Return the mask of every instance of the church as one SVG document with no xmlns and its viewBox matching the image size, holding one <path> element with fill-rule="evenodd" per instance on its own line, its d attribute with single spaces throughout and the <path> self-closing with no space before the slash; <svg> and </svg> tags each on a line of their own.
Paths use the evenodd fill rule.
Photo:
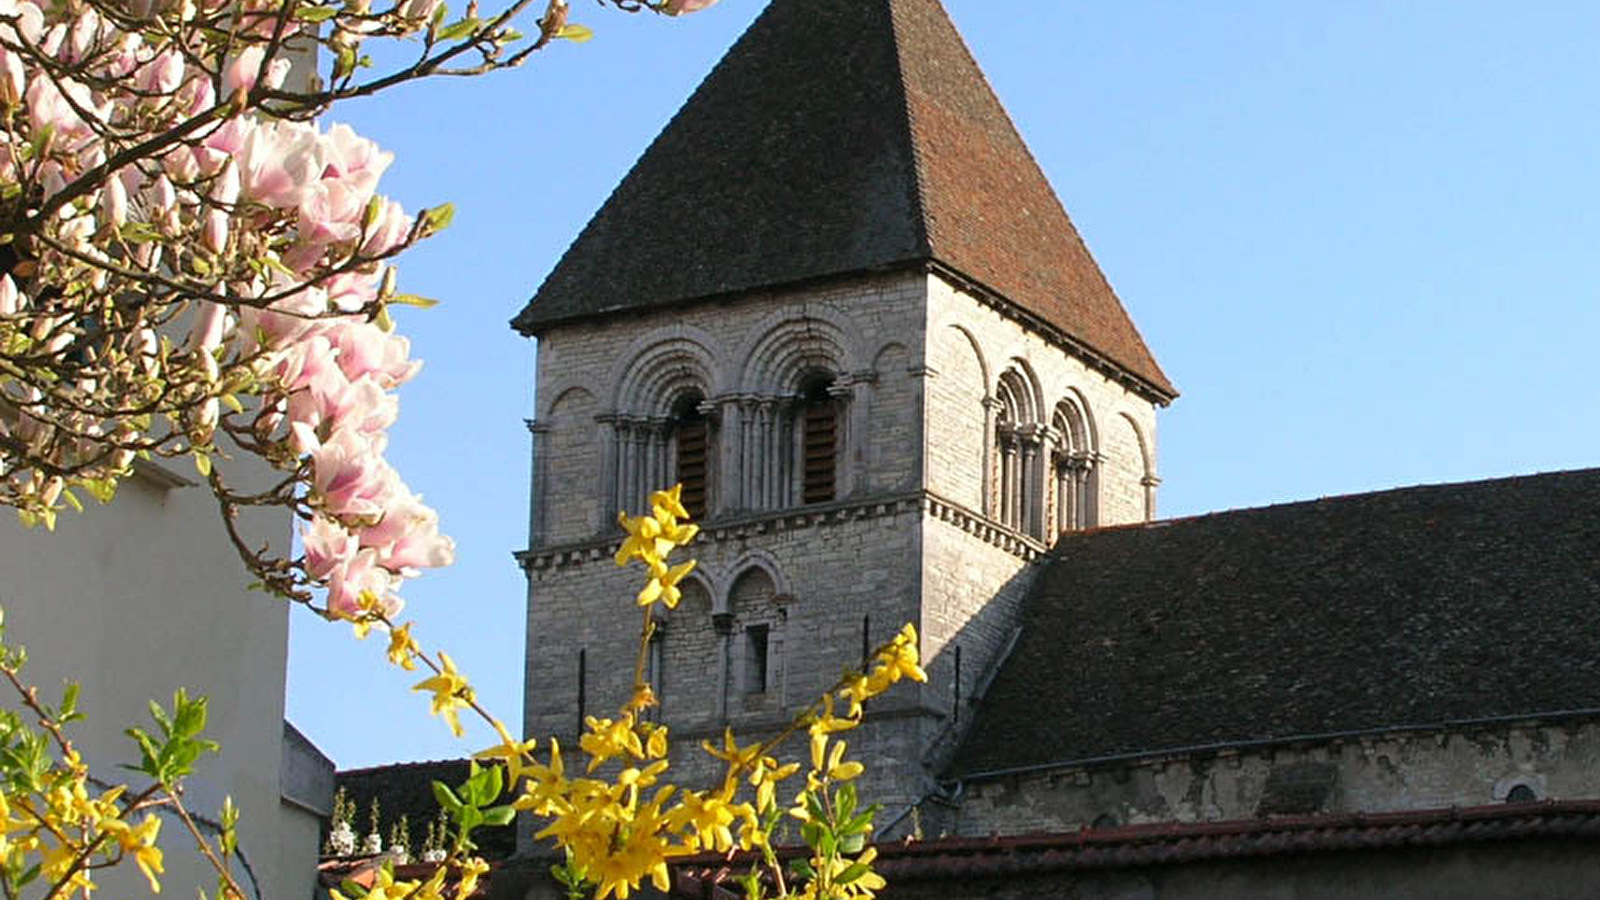
<svg viewBox="0 0 1600 900">
<path fill-rule="evenodd" d="M 1529 879 L 1593 894 L 1600 822 L 1600 564 L 1600 470 L 1404 489 L 1171 520 L 1158 519 L 1157 411 L 1179 398 L 937 0 L 773 0 L 639 159 L 512 323 L 538 344 L 529 547 L 516 555 L 528 581 L 525 732 L 574 740 L 584 715 L 604 715 L 625 700 L 635 648 L 635 573 L 614 567 L 617 509 L 640 509 L 651 490 L 678 482 L 702 532 L 682 603 L 661 618 L 646 664 L 688 772 L 708 763 L 693 747 L 730 726 L 747 737 L 772 732 L 908 621 L 918 626 L 929 682 L 898 687 L 875 703 L 850 746 L 868 765 L 881 839 L 921 838 L 881 857 L 908 895 L 1024 894 L 1068 897 L 1395 896 L 1491 896 Z M 686 897 L 727 894 L 710 862 L 679 871 Z M 1338 873 L 1350 865 L 1393 876 L 1364 893 Z"/>
</svg>

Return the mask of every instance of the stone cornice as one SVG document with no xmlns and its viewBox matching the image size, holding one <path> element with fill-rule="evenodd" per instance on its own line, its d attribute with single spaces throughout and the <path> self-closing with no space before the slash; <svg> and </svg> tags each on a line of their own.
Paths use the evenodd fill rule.
<svg viewBox="0 0 1600 900">
<path fill-rule="evenodd" d="M 1013 530 L 966 507 L 928 490 L 881 494 L 787 509 L 715 517 L 703 523 L 698 541 L 715 543 L 744 540 L 753 536 L 816 527 L 822 527 L 916 511 L 958 527 L 965 532 L 1030 563 L 1043 555 L 1048 548 L 1041 542 Z M 513 554 L 524 570 L 547 570 L 609 558 L 621 546 L 621 534 L 527 549 Z"/>
</svg>

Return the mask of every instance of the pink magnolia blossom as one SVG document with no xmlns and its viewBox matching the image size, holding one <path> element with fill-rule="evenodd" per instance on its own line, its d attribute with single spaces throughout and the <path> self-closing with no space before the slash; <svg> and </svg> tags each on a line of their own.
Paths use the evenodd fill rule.
<svg viewBox="0 0 1600 900">
<path fill-rule="evenodd" d="M 422 363 L 409 359 L 409 339 L 386 332 L 371 323 L 361 322 L 338 329 L 333 335 L 339 350 L 339 365 L 346 375 L 353 380 L 369 374 L 377 376 L 384 386 L 391 389 L 411 379 L 421 367 Z"/>
<path fill-rule="evenodd" d="M 339 429 L 312 454 L 313 474 L 312 488 L 319 497 L 322 508 L 335 516 L 373 518 L 381 516 L 399 481 L 393 470 L 381 456 L 382 442 L 373 440 L 354 429 Z"/>
<path fill-rule="evenodd" d="M 353 616 L 360 612 L 363 593 L 369 593 L 378 599 L 379 609 L 389 616 L 397 614 L 402 604 L 394 592 L 398 577 L 378 564 L 375 550 L 364 549 L 333 567 L 328 578 L 328 609 L 337 614 Z"/>
<path fill-rule="evenodd" d="M 377 524 L 360 530 L 361 547 L 375 549 L 381 564 L 392 571 L 404 574 L 414 574 L 418 569 L 443 567 L 453 564 L 455 548 L 452 538 L 438 534 L 438 513 L 421 503 L 421 499 L 402 487 L 396 494 L 384 516 Z"/>
<path fill-rule="evenodd" d="M 319 515 L 313 518 L 310 524 L 301 530 L 302 544 L 305 552 L 307 573 L 317 579 L 325 579 L 342 563 L 354 557 L 359 548 L 356 536 L 332 519 Z"/>
</svg>

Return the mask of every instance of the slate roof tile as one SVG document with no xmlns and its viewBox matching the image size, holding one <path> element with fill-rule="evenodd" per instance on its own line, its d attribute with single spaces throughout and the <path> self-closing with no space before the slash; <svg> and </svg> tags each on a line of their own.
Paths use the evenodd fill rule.
<svg viewBox="0 0 1600 900">
<path fill-rule="evenodd" d="M 1600 468 L 1489 481 L 1419 487 L 1244 510 L 1064 536 L 1025 600 L 1021 638 L 990 686 L 952 768 L 958 775 L 1109 756 L 1501 717 L 1536 716 L 1600 708 L 1600 687 L 1593 638 L 1600 627 Z"/>
</svg>

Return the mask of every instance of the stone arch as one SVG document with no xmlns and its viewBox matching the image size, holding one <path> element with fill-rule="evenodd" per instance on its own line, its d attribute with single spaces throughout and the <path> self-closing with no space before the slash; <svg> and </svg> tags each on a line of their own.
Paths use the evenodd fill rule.
<svg viewBox="0 0 1600 900">
<path fill-rule="evenodd" d="M 734 357 L 740 367 L 740 374 L 734 386 L 740 393 L 758 395 L 791 395 L 798 391 L 801 381 L 810 373 L 819 369 L 841 374 L 860 368 L 863 360 L 854 338 L 854 325 L 843 316 L 824 307 L 807 306 L 802 311 L 781 310 L 764 319 L 752 332 L 752 336 Z"/>
<path fill-rule="evenodd" d="M 774 596 L 792 596 L 791 586 L 777 558 L 770 552 L 752 547 L 741 554 L 729 570 L 738 573 L 736 577 L 726 582 L 722 608 L 727 611 L 732 611 L 732 592 L 734 583 L 752 569 L 760 569 L 773 584 Z"/>
<path fill-rule="evenodd" d="M 871 381 L 865 391 L 868 406 L 864 419 L 868 423 L 863 436 L 865 477 L 868 488 L 876 491 L 915 488 L 916 463 L 921 443 L 916 428 L 917 396 L 910 367 L 910 350 L 900 342 L 887 342 L 878 349 L 873 359 Z"/>
<path fill-rule="evenodd" d="M 1120 411 L 1110 420 L 1102 455 L 1103 459 L 1100 490 L 1104 524 L 1117 524 L 1149 520 L 1154 511 L 1154 460 L 1143 431 L 1136 419 L 1124 411 Z"/>
<path fill-rule="evenodd" d="M 1039 380 L 1032 366 L 1022 356 L 1015 356 L 1010 359 L 1006 368 L 1000 375 L 996 383 L 994 394 L 1015 417 L 1015 425 L 1042 423 L 1044 406 L 1043 395 Z"/>
<path fill-rule="evenodd" d="M 534 529 L 546 539 L 555 541 L 585 537 L 598 531 L 601 521 L 600 464 L 594 449 L 597 442 L 596 397 L 587 388 L 574 386 L 563 390 L 552 399 L 547 417 L 540 422 L 544 429 L 536 456 L 538 489 L 544 501 L 539 505 L 546 521 L 534 523 Z"/>
<path fill-rule="evenodd" d="M 1067 386 L 1057 403 L 1058 408 L 1062 402 L 1073 404 L 1081 418 L 1084 428 L 1084 449 L 1091 453 L 1098 453 L 1101 447 L 1100 430 L 1095 411 L 1085 394 L 1076 386 Z"/>
<path fill-rule="evenodd" d="M 1086 404 L 1078 392 L 1069 390 L 1068 394 L 1057 401 L 1053 410 L 1050 431 L 1051 445 L 1048 462 L 1047 485 L 1051 539 L 1063 532 L 1090 527 L 1096 524 L 1097 498 L 1097 481 L 1095 475 L 1096 443 L 1090 427 Z"/>
<path fill-rule="evenodd" d="M 990 365 L 976 336 L 963 325 L 955 323 L 947 323 L 946 327 L 955 331 L 966 340 L 979 367 L 981 383 L 987 388 L 990 383 L 991 372 Z"/>
<path fill-rule="evenodd" d="M 724 388 L 717 355 L 717 343 L 711 335 L 693 326 L 679 326 L 664 332 L 658 332 L 643 336 L 632 344 L 613 367 L 606 382 L 611 388 L 610 405 L 616 412 L 650 416 L 665 416 L 676 397 L 694 388 L 709 399 Z"/>
<path fill-rule="evenodd" d="M 1046 426 L 1039 382 L 1030 365 L 1022 357 L 1012 357 L 995 384 L 996 418 L 993 440 L 995 461 L 992 477 L 995 484 L 996 516 L 1004 526 L 1037 538 L 1045 538 L 1045 518 Z"/>
<path fill-rule="evenodd" d="M 683 595 L 677 606 L 660 617 L 650 650 L 649 673 L 658 698 L 661 719 L 676 726 L 710 721 L 720 714 L 720 679 L 705 677 L 706 662 L 722 659 L 726 650 L 714 624 L 719 588 L 716 578 L 698 567 L 679 584 Z"/>
<path fill-rule="evenodd" d="M 930 488 L 973 511 L 984 511 L 988 508 L 989 474 L 992 467 L 992 410 L 984 402 L 990 395 L 990 365 L 977 339 L 961 324 L 947 323 L 930 334 L 928 355 L 931 372 L 925 386 L 925 438 L 921 441 L 923 457 L 924 477 Z"/>
<path fill-rule="evenodd" d="M 783 704 L 787 610 L 776 601 L 784 592 L 780 590 L 782 571 L 768 555 L 750 553 L 744 566 L 730 582 L 727 605 L 734 618 L 730 657 L 729 702 L 731 708 L 746 712 L 781 709 Z"/>
</svg>

